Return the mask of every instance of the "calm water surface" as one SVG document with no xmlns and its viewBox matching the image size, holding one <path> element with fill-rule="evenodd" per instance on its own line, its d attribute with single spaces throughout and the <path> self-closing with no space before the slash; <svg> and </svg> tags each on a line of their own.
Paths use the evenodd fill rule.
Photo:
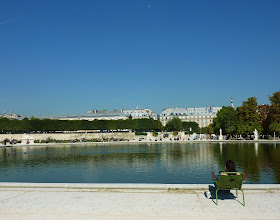
<svg viewBox="0 0 280 220">
<path fill-rule="evenodd" d="M 27 147 L 12 147 L 0 148 L 0 178 L 1 182 L 35 182 L 58 183 L 66 182 L 71 183 L 212 183 L 211 174 L 212 171 L 218 172 L 224 169 L 224 165 L 226 160 L 230 159 L 234 160 L 238 171 L 245 171 L 248 178 L 248 183 L 280 183 L 280 144 L 242 143 L 199 143 L 189 144 L 183 143 L 127 144 L 114 144 L 70 145 Z"/>
</svg>

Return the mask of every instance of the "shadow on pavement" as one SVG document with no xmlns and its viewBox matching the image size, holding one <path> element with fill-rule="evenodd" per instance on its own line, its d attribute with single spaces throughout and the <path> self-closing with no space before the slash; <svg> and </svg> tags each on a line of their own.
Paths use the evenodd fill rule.
<svg viewBox="0 0 280 220">
<path fill-rule="evenodd" d="M 237 199 L 236 195 L 235 195 L 229 190 L 219 190 L 218 193 L 218 200 L 235 200 L 241 204 L 243 205 L 243 203 L 242 203 Z M 216 190 L 214 186 L 213 185 L 209 185 L 208 192 L 204 192 L 204 194 L 207 199 L 211 199 L 214 204 L 216 204 Z M 231 190 L 234 191 L 235 193 L 235 190 Z M 242 196 L 242 195 L 243 194 L 239 195 Z"/>
</svg>

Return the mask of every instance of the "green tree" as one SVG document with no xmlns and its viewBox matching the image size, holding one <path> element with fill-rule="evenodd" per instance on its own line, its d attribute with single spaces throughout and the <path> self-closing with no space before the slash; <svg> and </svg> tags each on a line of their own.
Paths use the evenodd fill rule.
<svg viewBox="0 0 280 220">
<path fill-rule="evenodd" d="M 272 132 L 276 132 L 279 136 L 280 132 L 280 96 L 280 91 L 277 91 L 279 92 L 275 92 L 271 97 L 269 97 L 271 104 L 267 118 L 267 122 L 269 125 L 269 131 Z"/>
<path fill-rule="evenodd" d="M 223 106 L 221 110 L 217 112 L 216 118 L 213 119 L 213 129 L 216 134 L 218 134 L 220 129 L 222 129 L 223 133 L 224 134 L 228 134 L 232 135 L 237 134 L 238 127 L 239 121 L 238 119 L 236 110 L 232 107 L 227 107 Z"/>
<path fill-rule="evenodd" d="M 280 91 L 274 93 L 273 94 L 271 97 L 269 95 L 269 99 L 272 105 L 274 104 L 279 105 L 280 105 Z"/>
<path fill-rule="evenodd" d="M 173 119 L 167 122 L 166 126 L 166 130 L 169 131 L 178 131 L 182 129 L 182 123 L 181 119 L 177 118 L 173 118 Z"/>
<path fill-rule="evenodd" d="M 194 122 L 182 122 L 182 129 L 186 131 L 186 133 L 199 133 L 200 131 L 200 129 L 198 123 Z M 190 130 L 191 127 L 191 132 Z"/>
<path fill-rule="evenodd" d="M 263 105 L 259 105 L 258 108 L 258 112 L 260 119 L 260 123 L 263 129 L 263 134 L 268 134 L 269 132 L 269 126 L 268 117 L 270 109 L 270 105 L 264 104 Z"/>
<path fill-rule="evenodd" d="M 209 134 L 213 134 L 214 133 L 214 129 L 213 124 L 210 124 L 207 128 L 207 133 Z"/>
<path fill-rule="evenodd" d="M 160 131 L 161 131 L 163 126 L 162 127 L 162 123 L 158 120 L 153 120 L 153 130 Z"/>
<path fill-rule="evenodd" d="M 23 118 L 25 119 L 21 120 L 21 131 L 24 132 L 29 132 L 33 130 L 32 126 L 29 119 L 27 118 Z"/>
<path fill-rule="evenodd" d="M 9 131 L 10 131 L 10 120 L 7 118 L 1 118 L 0 121 L 0 130 L 4 132 L 2 133 Z"/>
<path fill-rule="evenodd" d="M 247 99 L 249 100 L 248 101 L 244 101 L 242 106 L 238 107 L 237 109 L 237 113 L 238 117 L 241 121 L 242 123 L 238 125 L 241 126 L 241 127 L 243 131 L 242 133 L 248 135 L 253 133 L 256 128 L 260 134 L 261 133 L 263 129 L 260 123 L 260 117 L 257 110 L 258 110 L 258 107 L 257 100 L 255 97 L 251 97 Z"/>
<path fill-rule="evenodd" d="M 269 125 L 269 129 L 271 132 L 275 132 L 277 135 L 278 137 L 280 133 L 280 123 L 274 122 Z"/>
<path fill-rule="evenodd" d="M 19 132 L 42 131 L 50 132 L 57 131 L 64 131 L 87 130 L 102 130 L 125 129 L 130 129 L 138 131 L 159 131 L 162 129 L 162 125 L 159 120 L 147 119 L 138 119 L 116 120 L 96 120 L 92 121 L 82 120 L 60 120 L 44 119 L 30 118 L 32 119 L 25 118 L 22 120 L 3 118 L 0 121 L 0 131 L 7 132 Z"/>
<path fill-rule="evenodd" d="M 31 130 L 36 131 L 40 131 L 41 129 L 41 120 L 36 118 L 32 117 L 28 122 L 30 126 Z"/>
</svg>

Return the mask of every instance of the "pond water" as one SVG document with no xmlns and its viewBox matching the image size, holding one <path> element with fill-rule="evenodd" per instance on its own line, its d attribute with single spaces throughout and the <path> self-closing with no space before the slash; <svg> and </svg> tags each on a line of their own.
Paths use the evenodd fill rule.
<svg viewBox="0 0 280 220">
<path fill-rule="evenodd" d="M 12 147 L 0 148 L 0 178 L 1 182 L 23 182 L 68 183 L 148 183 L 207 184 L 212 182 L 211 175 L 212 171 L 218 172 L 223 170 L 225 162 L 229 159 L 234 160 L 238 171 L 245 171 L 248 179 L 248 183 L 280 183 L 280 143 L 274 143 L 270 144 L 264 143 L 180 143 L 134 144 L 126 143 L 124 144 L 100 144 L 68 145 L 25 147 Z"/>
</svg>

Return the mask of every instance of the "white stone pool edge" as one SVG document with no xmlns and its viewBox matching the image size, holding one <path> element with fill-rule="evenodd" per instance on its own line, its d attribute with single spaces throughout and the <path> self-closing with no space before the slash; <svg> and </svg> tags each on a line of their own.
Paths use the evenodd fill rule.
<svg viewBox="0 0 280 220">
<path fill-rule="evenodd" d="M 211 187 L 213 187 L 213 184 L 157 184 L 127 183 L 31 183 L 9 182 L 0 182 L 0 188 L 7 188 L 30 189 L 67 189 L 102 190 L 119 190 L 123 191 L 130 190 L 128 191 L 135 190 L 140 190 L 157 191 L 180 190 L 207 190 Z M 280 190 L 280 184 L 243 184 L 242 189 L 247 190 Z"/>
</svg>

